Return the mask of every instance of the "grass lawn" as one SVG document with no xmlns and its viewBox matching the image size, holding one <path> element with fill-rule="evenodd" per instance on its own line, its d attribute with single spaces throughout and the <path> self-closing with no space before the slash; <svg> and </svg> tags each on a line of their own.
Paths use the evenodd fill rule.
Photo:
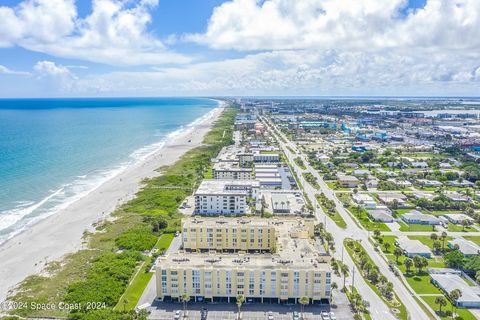
<svg viewBox="0 0 480 320">
<path fill-rule="evenodd" d="M 435 303 L 435 296 L 422 296 L 421 298 L 434 310 L 436 311 L 440 318 L 440 319 L 445 320 L 450 320 L 453 318 L 451 317 L 446 317 L 443 312 L 445 310 L 452 310 L 452 305 L 448 299 L 446 299 L 447 301 L 447 306 L 442 308 L 442 316 L 440 316 L 437 311 L 438 311 L 439 307 Z M 473 320 L 477 319 L 467 310 L 469 309 L 457 309 L 456 311 L 457 317 L 454 319 L 459 320 Z"/>
<path fill-rule="evenodd" d="M 466 239 L 467 240 L 469 240 L 475 243 L 480 246 L 480 236 L 464 236 L 462 237 Z"/>
<path fill-rule="evenodd" d="M 150 280 L 154 274 L 153 272 L 145 272 L 144 269 L 146 262 L 149 262 L 151 258 L 145 262 L 141 264 L 139 271 L 130 283 L 114 309 L 117 310 L 122 311 L 125 309 L 126 311 L 133 310 L 136 306 L 142 294 Z M 127 299 L 128 303 L 125 305 L 123 301 Z"/>
<path fill-rule="evenodd" d="M 167 249 L 172 241 L 175 235 L 172 233 L 166 233 L 161 236 L 157 242 L 158 243 L 154 246 L 160 251 L 163 251 Z"/>
<path fill-rule="evenodd" d="M 124 293 L 115 307 L 116 310 L 124 311 L 124 307 L 126 311 L 133 310 L 136 306 L 143 292 L 148 284 L 154 273 L 150 272 L 145 272 L 144 270 L 147 265 L 152 262 L 152 257 L 150 257 L 140 265 L 137 273 L 128 286 Z M 155 246 L 153 246 L 161 252 L 165 251 L 170 245 L 174 237 L 174 233 L 168 233 L 160 236 Z M 123 301 L 126 298 L 128 302 L 125 306 Z"/>
<path fill-rule="evenodd" d="M 346 224 L 344 220 L 340 214 L 339 214 L 337 210 L 334 215 L 328 215 L 328 217 L 334 221 L 340 228 L 344 229 L 346 228 Z"/>
<path fill-rule="evenodd" d="M 458 213 L 458 211 L 452 210 L 428 210 L 423 213 L 425 213 L 430 214 L 436 216 L 438 216 L 448 214 L 453 214 Z"/>
<path fill-rule="evenodd" d="M 476 232 L 478 231 L 474 228 L 470 226 L 464 228 L 462 225 L 457 225 L 450 222 L 448 222 L 448 231 L 455 232 Z"/>
<path fill-rule="evenodd" d="M 400 224 L 400 229 L 398 230 L 406 232 L 411 231 L 431 232 L 436 232 L 432 225 L 414 224 L 407 224 L 403 221 L 399 221 L 398 223 Z"/>
<path fill-rule="evenodd" d="M 347 210 L 350 214 L 356 217 L 364 228 L 369 231 L 379 230 L 382 231 L 391 231 L 389 227 L 384 223 L 376 222 L 371 220 L 368 216 L 366 211 L 362 208 L 362 209 L 358 211 L 356 207 L 352 206 L 348 206 Z"/>
<path fill-rule="evenodd" d="M 351 188 L 347 188 L 337 187 L 336 181 L 326 181 L 327 186 L 331 189 L 333 190 L 342 191 L 350 191 L 353 189 Z"/>
</svg>

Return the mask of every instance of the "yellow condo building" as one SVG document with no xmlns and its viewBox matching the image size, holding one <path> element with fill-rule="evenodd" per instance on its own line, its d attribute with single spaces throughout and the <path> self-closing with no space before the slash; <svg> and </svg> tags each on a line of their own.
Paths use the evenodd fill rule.
<svg viewBox="0 0 480 320">
<path fill-rule="evenodd" d="M 159 258 L 156 271 L 157 297 L 163 300 L 176 300 L 186 293 L 195 301 L 234 301 L 240 294 L 248 300 L 262 302 L 267 301 L 296 303 L 300 297 L 308 297 L 312 302 L 329 299 L 331 279 L 330 256 L 323 251 L 323 247 L 313 240 L 313 221 L 297 219 L 269 219 L 253 218 L 248 220 L 230 219 L 224 224 L 225 218 L 202 218 L 198 221 L 194 218 L 183 221 L 183 229 L 187 234 L 183 234 L 184 250 Z M 237 233 L 235 246 L 233 232 L 234 228 Z M 203 229 L 212 229 L 204 232 Z"/>
<path fill-rule="evenodd" d="M 270 252 L 275 250 L 276 236 L 275 222 L 273 220 L 249 218 L 226 218 L 222 217 L 216 218 L 194 217 L 195 218 L 184 219 L 182 225 L 182 237 L 183 249 L 187 251 L 197 251 L 216 250 L 220 252 L 233 252 L 237 251 L 258 252 Z"/>
</svg>

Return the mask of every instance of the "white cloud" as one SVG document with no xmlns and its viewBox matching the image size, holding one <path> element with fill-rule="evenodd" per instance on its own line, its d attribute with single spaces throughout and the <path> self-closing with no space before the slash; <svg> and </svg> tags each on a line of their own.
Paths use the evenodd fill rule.
<svg viewBox="0 0 480 320">
<path fill-rule="evenodd" d="M 37 78 L 44 87 L 50 91 L 57 92 L 62 92 L 67 93 L 76 90 L 76 82 L 78 81 L 78 77 L 72 73 L 70 71 L 66 66 L 58 65 L 51 61 L 39 61 L 34 65 L 33 69 L 35 74 Z"/>
<path fill-rule="evenodd" d="M 210 45 L 212 48 L 249 50 L 308 49 L 336 49 L 369 50 L 392 48 L 408 48 L 480 49 L 480 0 L 428 0 L 425 7 L 411 12 L 406 17 L 400 14 L 407 4 L 407 0 L 390 0 L 386 1 L 366 0 L 341 1 L 335 0 L 304 0 L 300 1 L 282 0 L 233 0 L 224 3 L 215 9 L 209 21 L 208 28 L 205 34 L 186 35 L 186 39 Z"/>
<path fill-rule="evenodd" d="M 16 8 L 0 7 L 0 46 L 10 46 L 17 45 L 27 49 L 65 58 L 76 58 L 89 61 L 115 65 L 130 65 L 176 63 L 185 63 L 191 60 L 187 57 L 170 51 L 157 39 L 150 34 L 147 28 L 151 21 L 150 11 L 158 5 L 158 0 L 141 0 L 132 5 L 132 1 L 112 0 L 93 0 L 91 14 L 83 18 L 78 17 L 74 0 L 24 0 Z"/>
<path fill-rule="evenodd" d="M 22 71 L 18 71 L 12 70 L 5 66 L 1 65 L 0 66 L 0 74 L 14 75 L 21 76 L 27 76 L 31 75 L 31 73 Z"/>
<path fill-rule="evenodd" d="M 143 72 L 114 72 L 106 74 L 88 76 L 77 81 L 73 93 L 80 94 L 94 92 L 100 95 L 247 95 L 439 95 L 458 95 L 471 94 L 476 91 L 479 85 L 473 78 L 478 60 L 472 59 L 458 61 L 455 56 L 449 57 L 438 55 L 425 56 L 420 54 L 407 57 L 394 53 L 375 54 L 356 51 L 316 50 L 289 50 L 252 54 L 242 58 L 194 64 L 171 68 L 157 68 L 153 71 Z"/>
</svg>

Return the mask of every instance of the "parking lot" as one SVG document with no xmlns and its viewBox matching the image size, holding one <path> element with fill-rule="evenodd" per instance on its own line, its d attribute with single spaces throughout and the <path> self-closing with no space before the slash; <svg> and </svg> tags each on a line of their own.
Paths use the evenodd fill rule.
<svg viewBox="0 0 480 320">
<path fill-rule="evenodd" d="M 274 320 L 292 320 L 294 311 L 301 312 L 301 305 L 255 304 L 246 304 L 241 307 L 242 320 L 264 320 L 273 319 L 268 317 L 270 313 Z M 202 320 L 200 315 L 202 308 L 208 309 L 206 320 L 237 320 L 237 308 L 235 304 L 227 304 L 220 303 L 216 304 L 206 303 L 189 303 L 187 307 L 188 315 L 188 319 L 195 320 Z M 352 315 L 348 306 L 338 307 L 340 306 L 329 307 L 331 306 L 309 305 L 305 307 L 305 320 L 322 320 L 321 313 L 323 311 L 334 312 L 335 316 L 337 320 L 347 319 L 351 319 Z M 175 315 L 176 311 L 180 311 L 180 315 L 183 315 L 183 304 L 175 302 L 155 302 L 148 310 L 150 313 L 149 319 L 164 320 L 170 320 L 175 319 Z"/>
</svg>

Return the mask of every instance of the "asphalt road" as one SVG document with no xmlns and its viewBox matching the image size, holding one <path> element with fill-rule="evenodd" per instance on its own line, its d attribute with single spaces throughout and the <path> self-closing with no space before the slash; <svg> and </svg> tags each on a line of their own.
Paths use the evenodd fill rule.
<svg viewBox="0 0 480 320">
<path fill-rule="evenodd" d="M 311 167 L 305 156 L 298 152 L 297 146 L 286 138 L 282 133 L 281 135 L 288 143 L 284 143 L 281 139 L 278 139 L 280 145 L 301 182 L 307 194 L 316 208 L 315 213 L 317 217 L 320 221 L 326 221 L 327 231 L 331 232 L 335 240 L 336 253 L 334 255 L 337 260 L 342 257 L 338 255 L 342 250 L 344 238 L 352 238 L 361 242 L 366 251 L 370 256 L 375 264 L 379 267 L 380 272 L 388 278 L 393 284 L 395 293 L 404 304 L 411 319 L 430 319 L 416 302 L 411 294 L 402 283 L 399 278 L 395 277 L 384 260 L 378 254 L 368 240 L 369 235 L 367 231 L 358 227 L 341 203 L 336 197 L 334 192 L 326 184 L 316 170 Z M 335 202 L 336 209 L 345 221 L 347 225 L 346 229 L 339 228 L 330 218 L 325 220 L 326 214 L 316 206 L 315 194 L 320 192 L 312 187 L 302 176 L 302 172 L 309 172 L 316 177 L 320 186 L 320 191 L 324 193 L 326 197 Z M 364 299 L 370 302 L 370 310 L 372 318 L 382 320 L 395 318 L 387 306 L 365 282 L 358 272 L 355 278 L 355 286 Z M 292 160 L 299 155 L 308 169 L 303 170 Z M 352 269 L 354 264 L 349 255 L 345 252 L 343 256 L 345 263 Z M 278 137 L 277 132 L 272 129 L 272 123 L 264 118 L 264 123 L 267 122 L 267 127 L 271 133 Z M 288 146 L 298 153 L 294 154 L 287 147 Z"/>
</svg>

